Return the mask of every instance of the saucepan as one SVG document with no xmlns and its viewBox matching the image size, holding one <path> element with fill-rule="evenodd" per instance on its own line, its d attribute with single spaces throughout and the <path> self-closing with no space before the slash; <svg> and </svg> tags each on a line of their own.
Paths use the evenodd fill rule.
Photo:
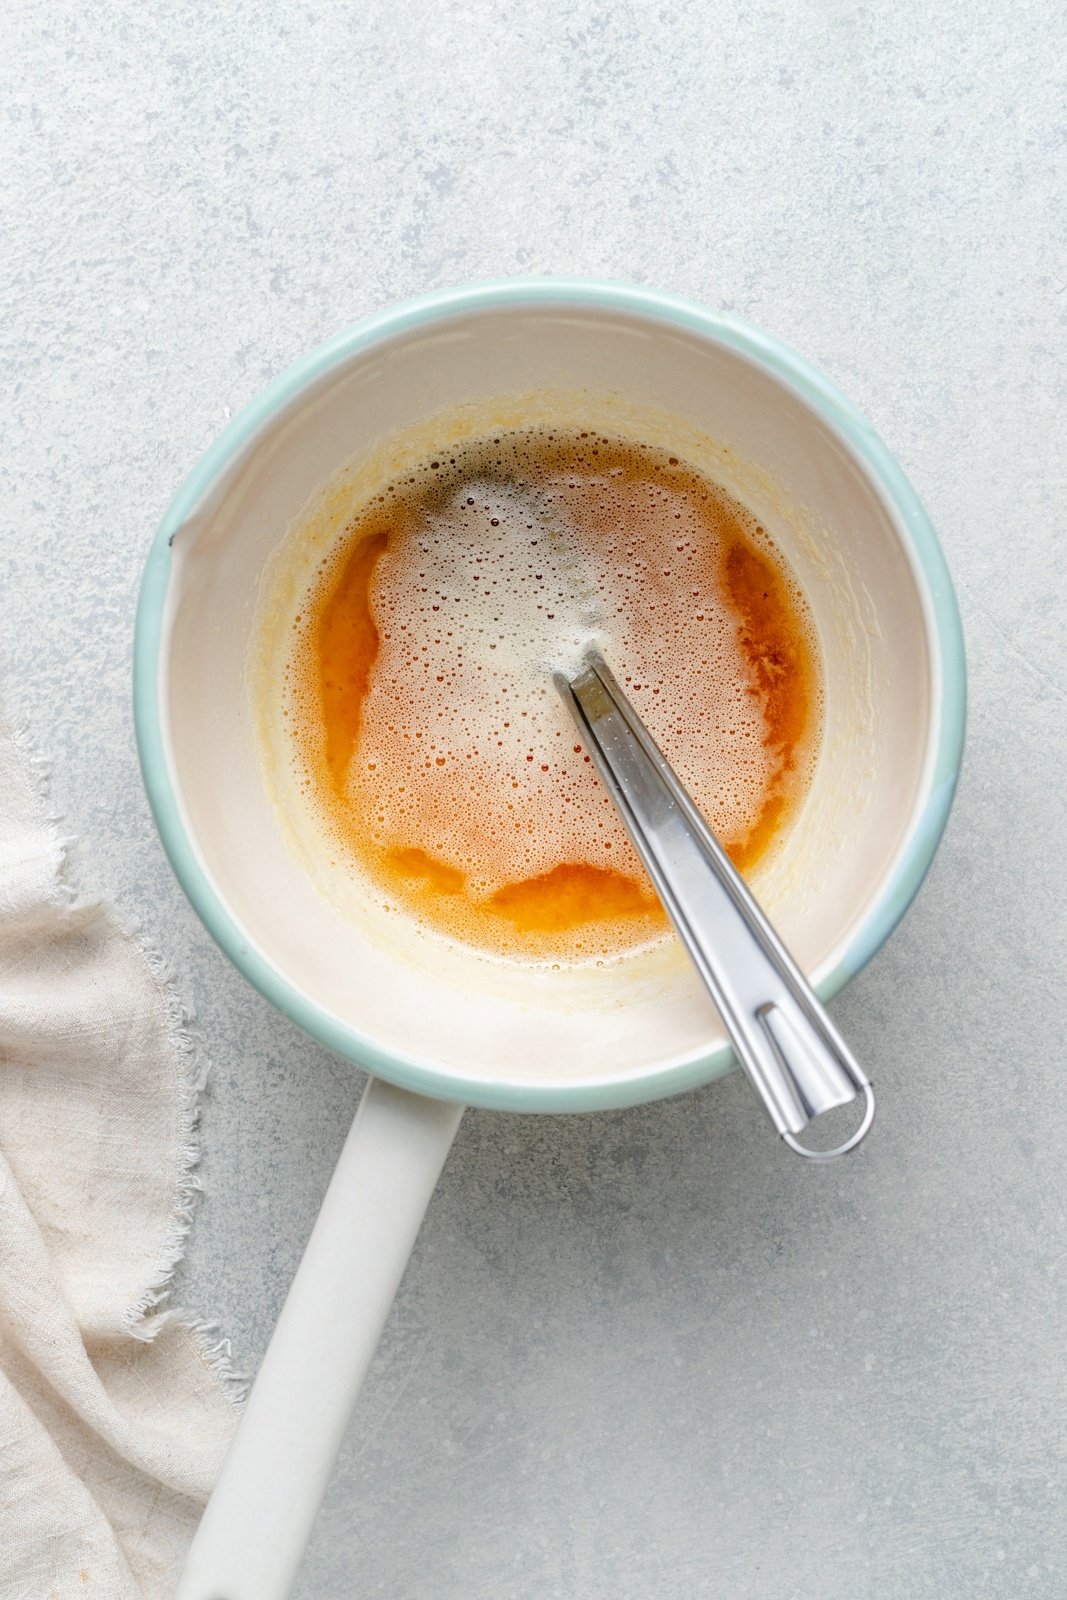
<svg viewBox="0 0 1067 1600">
<path fill-rule="evenodd" d="M 266 776 L 254 681 L 265 590 L 293 528 L 339 470 L 450 415 L 514 424 L 530 411 L 667 441 L 747 504 L 772 534 L 805 592 L 818 634 L 824 674 L 822 740 L 809 793 L 778 854 L 751 886 L 822 998 L 831 998 L 879 950 L 916 894 L 945 826 L 960 763 L 966 698 L 962 636 L 950 578 L 933 529 L 898 465 L 856 409 L 803 358 L 738 319 L 650 290 L 581 281 L 515 280 L 436 293 L 368 318 L 299 362 L 229 425 L 174 498 L 148 555 L 137 617 L 134 708 L 144 781 L 164 845 L 186 894 L 225 953 L 267 998 L 312 1036 L 371 1077 L 181 1582 L 179 1600 L 281 1600 L 290 1590 L 356 1397 L 465 1105 L 536 1114 L 605 1110 L 686 1092 L 733 1068 L 720 1022 L 694 972 L 670 941 L 646 962 L 557 971 L 488 964 L 475 953 L 411 941 L 351 916 L 321 888 L 293 841 Z"/>
</svg>

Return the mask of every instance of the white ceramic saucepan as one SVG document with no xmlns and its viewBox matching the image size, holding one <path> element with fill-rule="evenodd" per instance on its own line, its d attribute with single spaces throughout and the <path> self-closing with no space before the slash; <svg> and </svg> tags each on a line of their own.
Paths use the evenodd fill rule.
<svg viewBox="0 0 1067 1600">
<path fill-rule="evenodd" d="M 824 732 L 809 794 L 781 849 L 752 887 L 824 999 L 835 993 L 870 959 L 904 913 L 932 859 L 947 817 L 961 756 L 965 695 L 962 639 L 952 587 L 935 535 L 905 477 L 865 421 L 816 371 L 776 341 L 735 320 L 658 293 L 587 282 L 513 281 L 435 294 L 368 319 L 299 363 L 235 420 L 199 464 L 167 512 L 147 561 L 137 621 L 134 704 L 144 779 L 163 841 L 182 885 L 213 936 L 251 982 L 310 1034 L 373 1075 L 179 1586 L 180 1600 L 280 1600 L 288 1594 L 356 1397 L 465 1103 L 535 1113 L 614 1108 L 681 1092 L 728 1072 L 733 1064 L 719 1022 L 696 976 L 674 948 L 593 972 L 507 969 L 358 915 L 322 892 L 268 791 L 255 688 L 264 589 L 297 521 L 344 465 L 381 452 L 384 441 L 433 435 L 433 418 L 466 415 L 503 426 L 535 411 L 666 444 L 708 471 L 751 508 L 775 538 L 806 593 L 818 632 L 824 672 Z"/>
</svg>

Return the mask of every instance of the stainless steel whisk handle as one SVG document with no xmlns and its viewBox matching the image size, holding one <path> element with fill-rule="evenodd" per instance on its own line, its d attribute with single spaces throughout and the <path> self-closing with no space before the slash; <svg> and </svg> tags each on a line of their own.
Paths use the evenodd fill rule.
<svg viewBox="0 0 1067 1600">
<path fill-rule="evenodd" d="M 821 1004 L 601 657 L 593 653 L 573 681 L 558 673 L 554 681 L 578 726 L 628 832 L 679 935 L 717 1007 L 739 1061 L 759 1093 L 775 1127 L 792 1150 L 816 1162 L 834 1159 L 857 1147 L 871 1127 L 876 1109 L 871 1085 Z M 829 1151 L 812 1151 L 795 1137 L 822 1113 L 855 1100 L 862 1093 L 867 1101 L 861 1124 L 845 1142 Z"/>
</svg>

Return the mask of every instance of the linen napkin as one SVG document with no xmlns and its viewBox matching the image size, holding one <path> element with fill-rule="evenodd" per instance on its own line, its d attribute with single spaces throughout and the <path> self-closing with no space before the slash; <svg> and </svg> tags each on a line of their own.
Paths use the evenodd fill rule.
<svg viewBox="0 0 1067 1600">
<path fill-rule="evenodd" d="M 170 1600 L 189 1541 L 236 1424 L 239 1395 L 224 1342 L 163 1302 L 184 1244 L 196 1191 L 197 1106 L 204 1064 L 168 972 L 121 929 L 105 905 L 74 894 L 65 881 L 63 842 L 43 803 L 44 774 L 15 728 L 0 721 L 0 1596 L 18 1600 Z"/>
</svg>

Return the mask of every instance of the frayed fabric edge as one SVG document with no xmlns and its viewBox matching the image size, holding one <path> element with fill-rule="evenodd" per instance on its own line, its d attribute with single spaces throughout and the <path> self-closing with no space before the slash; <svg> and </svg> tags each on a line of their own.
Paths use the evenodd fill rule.
<svg viewBox="0 0 1067 1600">
<path fill-rule="evenodd" d="M 167 1325 L 178 1326 L 189 1332 L 198 1354 L 220 1385 L 227 1399 L 239 1409 L 250 1387 L 250 1378 L 234 1369 L 230 1342 L 216 1324 L 198 1318 L 185 1309 L 169 1306 L 175 1273 L 184 1258 L 196 1204 L 203 1187 L 198 1170 L 203 1151 L 200 1124 L 201 1097 L 210 1073 L 210 1063 L 197 1032 L 194 1011 L 179 993 L 175 971 L 161 953 L 143 937 L 139 927 L 119 922 L 111 908 L 107 909 L 123 935 L 135 943 L 146 963 L 163 1003 L 169 1037 L 177 1056 L 179 1072 L 179 1135 L 178 1184 L 171 1220 L 164 1235 L 156 1265 L 140 1299 L 127 1309 L 125 1323 L 131 1336 L 150 1343 Z"/>
<path fill-rule="evenodd" d="M 73 840 L 61 833 L 61 818 L 54 807 L 51 794 L 52 761 L 41 753 L 29 730 L 29 722 L 25 717 L 11 718 L 0 713 L 0 736 L 7 736 L 19 757 L 22 771 L 40 811 L 49 845 L 48 862 L 51 878 L 50 905 L 67 913 L 73 912 L 77 905 L 95 906 L 98 902 L 76 894 L 68 881 L 69 861 Z"/>
<path fill-rule="evenodd" d="M 175 1274 L 184 1258 L 198 1193 L 203 1192 L 198 1170 L 201 1158 L 200 1101 L 210 1073 L 210 1062 L 197 1032 L 194 1011 L 179 993 L 176 973 L 160 952 L 143 937 L 140 926 L 99 897 L 81 893 L 70 881 L 73 840 L 61 832 L 62 817 L 55 808 L 51 791 L 53 762 L 42 754 L 30 732 L 27 719 L 0 716 L 0 734 L 7 734 L 18 754 L 52 846 L 52 904 L 69 916 L 100 909 L 122 937 L 139 949 L 161 999 L 168 1037 L 178 1061 L 179 1150 L 174 1203 L 156 1263 L 143 1294 L 125 1312 L 124 1325 L 131 1338 L 150 1343 L 169 1323 L 187 1330 L 200 1357 L 234 1408 L 242 1406 L 251 1380 L 234 1369 L 230 1342 L 214 1323 L 199 1319 L 183 1308 L 168 1306 Z"/>
<path fill-rule="evenodd" d="M 217 1324 L 184 1317 L 182 1313 L 176 1313 L 176 1320 L 191 1336 L 199 1356 L 219 1384 L 227 1398 L 235 1408 L 240 1409 L 244 1404 L 251 1386 L 251 1376 L 235 1371 L 230 1340 L 221 1331 Z"/>
</svg>

